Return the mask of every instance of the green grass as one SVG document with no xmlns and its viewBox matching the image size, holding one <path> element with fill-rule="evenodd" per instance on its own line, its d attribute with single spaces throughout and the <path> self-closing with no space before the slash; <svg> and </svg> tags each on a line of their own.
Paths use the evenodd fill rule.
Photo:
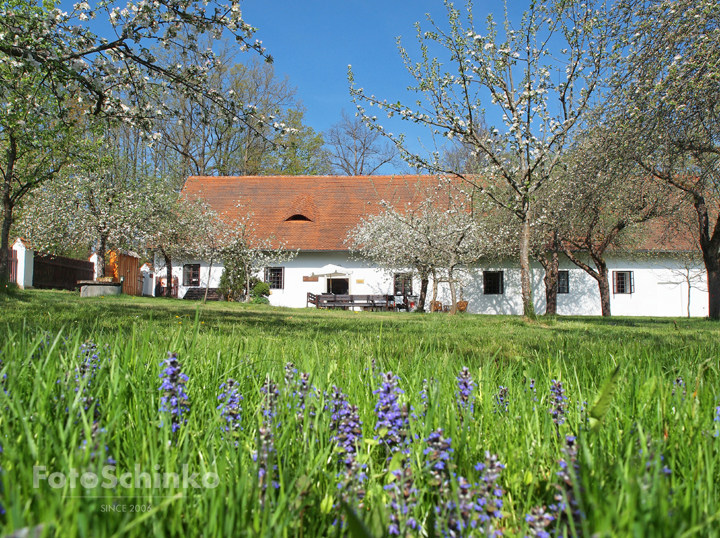
<svg viewBox="0 0 720 538">
<path fill-rule="evenodd" d="M 553 504 L 565 435 L 578 436 L 577 478 L 574 487 L 584 517 L 577 520 L 577 534 L 605 536 L 720 536 L 720 442 L 714 408 L 720 404 L 720 324 L 706 320 L 629 318 L 551 318 L 530 322 L 514 317 L 335 312 L 124 297 L 82 299 L 70 292 L 33 291 L 0 298 L 0 378 L 6 375 L 0 395 L 0 476 L 5 516 L 0 516 L 0 536 L 40 524 L 49 536 L 335 536 L 339 529 L 331 524 L 339 516 L 338 461 L 323 394 L 337 384 L 359 408 L 364 438 L 358 459 L 367 466 L 366 498 L 357 513 L 376 537 L 388 532 L 388 464 L 386 451 L 374 441 L 377 371 L 391 371 L 400 377 L 401 400 L 413 406 L 418 418 L 410 421 L 410 462 L 418 498 L 415 515 L 423 525 L 439 496 L 427 469 L 424 440 L 437 427 L 452 439 L 454 472 L 475 481 L 486 450 L 498 455 L 506 467 L 500 476 L 504 503 L 500 525 L 506 535 L 526 535 L 525 515 L 535 506 Z M 90 455 L 95 444 L 117 460 L 117 476 L 136 467 L 148 472 L 216 472 L 220 479 L 217 488 L 53 489 L 44 481 L 33 488 L 33 466 L 44 466 L 50 472 L 99 470 L 106 456 Z M 272 477 L 279 485 L 262 495 L 258 487 L 258 463 L 252 460 L 262 419 L 260 387 L 268 374 L 283 388 L 284 365 L 290 360 L 318 388 L 317 413 L 306 412 L 303 429 L 297 424 L 291 391 L 281 391 L 277 426 L 273 430 L 277 456 Z M 170 350 L 177 353 L 186 374 L 191 411 L 187 423 L 174 436 L 159 411 L 161 362 Z M 217 401 L 218 387 L 228 376 L 238 380 L 243 397 L 242 430 L 235 438 L 222 433 Z M 587 427 L 588 408 L 618 363 L 622 371 L 607 417 L 596 432 Z M 80 345 L 89 338 L 103 349 L 103 364 L 92 382 L 75 393 Z M 477 386 L 474 413 L 461 421 L 455 404 L 456 376 L 467 365 Z M 563 381 L 569 399 L 567 422 L 557 429 L 548 410 L 552 379 Z M 509 387 L 509 412 L 499 412 L 494 399 L 500 385 Z M 426 417 L 421 393 L 424 379 L 435 379 Z M 151 506 L 149 513 L 107 512 L 107 506 Z M 92 433 L 95 406 L 102 431 Z M 85 394 L 95 400 L 86 413 L 81 397 Z M 80 450 L 83 439 L 94 439 L 89 449 Z M 673 391 L 678 375 L 687 387 Z M 527 386 L 535 378 L 536 400 Z"/>
</svg>

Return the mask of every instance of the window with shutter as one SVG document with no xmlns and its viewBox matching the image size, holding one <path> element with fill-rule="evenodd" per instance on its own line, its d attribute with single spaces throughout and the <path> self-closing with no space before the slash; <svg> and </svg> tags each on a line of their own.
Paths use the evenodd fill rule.
<svg viewBox="0 0 720 538">
<path fill-rule="evenodd" d="M 613 271 L 613 294 L 631 294 L 635 292 L 633 271 Z"/>
</svg>

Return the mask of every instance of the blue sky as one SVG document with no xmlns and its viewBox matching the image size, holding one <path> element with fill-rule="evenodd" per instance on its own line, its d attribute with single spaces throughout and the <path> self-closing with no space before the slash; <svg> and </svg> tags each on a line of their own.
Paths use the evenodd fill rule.
<svg viewBox="0 0 720 538">
<path fill-rule="evenodd" d="M 258 29 L 254 38 L 259 39 L 273 57 L 276 75 L 287 75 L 307 110 L 305 123 L 321 133 L 339 121 L 343 107 L 349 114 L 355 114 L 355 107 L 350 98 L 347 78 L 348 64 L 352 64 L 357 86 L 364 88 L 365 92 L 393 102 L 400 101 L 411 106 L 418 99 L 418 95 L 407 91 L 407 86 L 415 82 L 405 69 L 395 41 L 399 36 L 413 58 L 420 58 L 414 24 L 419 21 L 427 29 L 427 13 L 438 23 L 447 23 L 447 11 L 442 0 L 294 0 L 243 0 L 241 7 L 244 20 Z M 432 139 L 427 128 L 398 120 L 384 119 L 380 122 L 389 133 L 406 133 L 406 146 L 413 152 L 423 152 L 421 143 L 432 149 Z M 503 16 L 503 3 L 482 0 L 474 3 L 473 10 L 477 30 L 482 30 L 487 14 L 493 12 L 499 22 Z M 90 24 L 100 36 L 113 31 L 108 22 L 100 17 Z M 527 4 L 526 0 L 507 0 L 511 18 L 520 14 Z M 248 61 L 253 51 L 235 56 L 238 62 Z M 494 117 L 490 107 L 487 118 L 490 123 L 499 123 L 500 117 Z M 74 0 L 61 0 L 61 5 L 70 10 Z M 456 0 L 458 8 L 464 4 L 463 0 Z M 121 0 L 116 3 L 119 7 L 125 3 Z"/>
<path fill-rule="evenodd" d="M 277 74 L 287 74 L 307 109 L 306 123 L 318 131 L 324 131 L 339 120 L 342 109 L 354 114 L 355 108 L 349 97 L 347 77 L 347 64 L 353 65 L 356 84 L 367 92 L 391 101 L 415 102 L 416 97 L 405 90 L 413 80 L 407 73 L 397 49 L 396 38 L 400 35 L 407 49 L 416 51 L 414 22 L 424 22 L 428 12 L 438 21 L 446 20 L 446 10 L 441 0 L 309 0 L 302 2 L 295 0 L 246 0 L 241 4 L 245 21 L 259 29 L 256 34 L 273 58 Z M 427 129 L 405 122 L 384 125 L 388 130 L 397 134 L 405 131 L 410 146 L 417 151 L 421 148 L 416 139 L 421 136 L 427 145 L 430 141 Z M 498 2 L 476 2 L 474 6 L 475 20 L 481 25 L 490 9 L 502 10 L 502 4 Z"/>
</svg>

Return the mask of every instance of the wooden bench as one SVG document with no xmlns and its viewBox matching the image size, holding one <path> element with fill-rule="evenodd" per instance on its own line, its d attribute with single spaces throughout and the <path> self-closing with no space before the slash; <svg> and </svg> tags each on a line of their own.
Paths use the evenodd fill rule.
<svg viewBox="0 0 720 538">
<path fill-rule="evenodd" d="M 386 310 L 395 309 L 395 300 L 393 296 L 383 295 L 356 295 L 322 294 L 315 294 L 308 292 L 307 297 L 307 305 L 314 305 L 318 308 L 350 308 L 354 307 L 365 308 L 380 308 Z"/>
</svg>

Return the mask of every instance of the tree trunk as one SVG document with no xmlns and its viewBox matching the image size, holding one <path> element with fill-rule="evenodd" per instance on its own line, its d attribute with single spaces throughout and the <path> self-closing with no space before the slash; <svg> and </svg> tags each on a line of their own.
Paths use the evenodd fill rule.
<svg viewBox="0 0 720 538">
<path fill-rule="evenodd" d="M 607 317 L 611 316 L 610 295 L 610 291 L 608 273 L 608 269 L 604 263 L 600 264 L 599 265 L 596 260 L 596 264 L 598 267 L 598 276 L 596 279 L 598 283 L 601 301 L 602 316 Z"/>
<path fill-rule="evenodd" d="M 593 269 L 588 265 L 578 258 L 575 255 L 567 246 L 563 246 L 563 251 L 566 255 L 574 264 L 582 269 L 598 282 L 598 285 L 600 294 L 602 315 L 606 317 L 611 316 L 608 270 L 605 262 L 602 257 L 602 253 L 594 252 L 589 252 L 591 258 L 597 269 Z"/>
<path fill-rule="evenodd" d="M 245 279 L 245 297 L 244 302 L 249 302 L 250 300 L 250 280 L 249 269 L 248 265 L 244 265 Z"/>
<path fill-rule="evenodd" d="M 107 238 L 101 235 L 98 241 L 98 247 L 96 252 L 97 258 L 97 262 L 96 272 L 99 277 L 105 277 L 105 258 L 107 250 Z"/>
<path fill-rule="evenodd" d="M 9 145 L 6 154 L 7 162 L 3 177 L 2 195 L 3 203 L 3 217 L 2 228 L 0 232 L 0 281 L 8 282 L 10 277 L 10 272 L 8 256 L 9 244 L 9 236 L 12 223 L 13 211 L 13 202 L 10 195 L 15 164 L 17 156 L 17 149 L 14 137 L 11 135 Z"/>
<path fill-rule="evenodd" d="M 690 312 L 691 312 L 690 306 L 691 296 L 691 292 L 692 288 L 689 274 L 689 270 L 688 272 L 688 284 L 687 305 L 687 317 L 690 318 L 691 316 Z"/>
<path fill-rule="evenodd" d="M 9 236 L 12 220 L 12 207 L 8 199 L 4 204 L 4 209 L 2 227 L 0 245 L 0 282 L 8 282 L 10 277 L 10 271 L 8 255 L 9 245 Z"/>
<path fill-rule="evenodd" d="M 708 314 L 710 319 L 720 319 L 720 263 L 716 263 L 715 270 L 707 270 L 707 278 L 709 301 L 709 310 Z"/>
<path fill-rule="evenodd" d="M 519 251 L 521 275 L 521 290 L 523 305 L 523 312 L 525 316 L 532 319 L 535 318 L 535 313 L 532 295 L 531 272 L 529 259 L 530 253 L 530 234 L 531 236 L 529 210 L 525 208 L 521 229 Z"/>
<path fill-rule="evenodd" d="M 698 219 L 699 237 L 699 241 L 707 274 L 708 294 L 708 315 L 710 319 L 720 319 L 720 217 L 716 217 L 714 228 L 710 232 L 710 215 L 704 197 L 697 193 L 693 193 L 695 199 L 694 204 Z"/>
<path fill-rule="evenodd" d="M 451 315 L 455 315 L 457 311 L 456 291 L 455 286 L 455 282 L 452 274 L 453 272 L 451 268 L 449 271 L 449 284 L 451 296 L 451 307 L 449 313 Z"/>
<path fill-rule="evenodd" d="M 431 306 L 431 313 L 433 312 L 432 308 L 435 303 L 437 302 L 438 286 L 437 276 L 436 271 L 433 270 L 432 275 L 433 273 L 433 294 Z"/>
<path fill-rule="evenodd" d="M 210 260 L 208 272 L 208 275 L 206 283 L 206 288 L 204 296 L 203 303 L 204 304 L 206 303 L 209 289 L 209 285 L 210 281 L 212 267 L 213 265 L 213 260 L 211 256 Z"/>
<path fill-rule="evenodd" d="M 422 274 L 421 277 L 421 287 L 419 299 L 418 304 L 418 309 L 420 312 L 424 312 L 429 280 L 427 274 Z"/>
<path fill-rule="evenodd" d="M 549 259 L 546 258 L 546 263 L 542 263 L 545 270 L 544 282 L 545 286 L 546 308 L 545 315 L 557 315 L 557 300 L 558 274 L 559 260 L 557 251 L 553 251 Z"/>
<path fill-rule="evenodd" d="M 163 250 L 163 254 L 166 268 L 166 280 L 165 297 L 172 297 L 172 260 L 170 256 L 168 256 Z"/>
</svg>

